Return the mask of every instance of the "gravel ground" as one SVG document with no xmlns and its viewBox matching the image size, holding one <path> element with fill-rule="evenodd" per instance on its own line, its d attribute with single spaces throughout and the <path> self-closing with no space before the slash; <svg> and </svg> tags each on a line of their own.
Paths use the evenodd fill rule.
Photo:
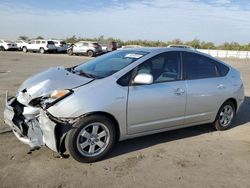
<svg viewBox="0 0 250 188">
<path fill-rule="evenodd" d="M 118 143 L 110 155 L 102 161 L 90 164 L 81 164 L 75 161 L 70 157 L 66 159 L 57 158 L 54 152 L 45 147 L 31 154 L 27 154 L 29 148 L 17 140 L 9 129 L 3 122 L 3 114 L 5 91 L 9 90 L 10 94 L 14 94 L 21 83 L 29 76 L 47 68 L 53 66 L 71 66 L 88 60 L 88 58 L 81 56 L 75 56 L 71 57 L 61 54 L 44 54 L 46 55 L 28 53 L 24 54 L 20 52 L 0 52 L 0 147 L 0 187 L 101 187 L 105 188 L 118 187 L 206 187 L 250 187 L 250 181 L 249 177 L 250 171 L 250 95 L 250 60 L 225 59 L 225 61 L 240 70 L 245 84 L 246 99 L 241 110 L 234 121 L 234 127 L 228 131 L 220 132 L 216 132 L 210 125 L 204 125 L 167 132 L 125 141 Z"/>
</svg>

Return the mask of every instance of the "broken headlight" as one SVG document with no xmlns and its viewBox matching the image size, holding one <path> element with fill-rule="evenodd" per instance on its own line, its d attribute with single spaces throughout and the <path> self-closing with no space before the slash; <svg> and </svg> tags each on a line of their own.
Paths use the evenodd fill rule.
<svg viewBox="0 0 250 188">
<path fill-rule="evenodd" d="M 50 93 L 45 95 L 46 96 L 39 97 L 30 101 L 29 105 L 39 107 L 48 108 L 61 100 L 73 93 L 73 91 L 71 90 L 56 90 Z"/>
</svg>

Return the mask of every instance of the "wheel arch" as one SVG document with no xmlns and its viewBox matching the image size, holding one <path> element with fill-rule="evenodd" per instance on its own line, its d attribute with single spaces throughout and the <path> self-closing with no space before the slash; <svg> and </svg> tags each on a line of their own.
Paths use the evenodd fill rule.
<svg viewBox="0 0 250 188">
<path fill-rule="evenodd" d="M 226 99 L 219 107 L 218 112 L 216 114 L 213 118 L 213 122 L 215 122 L 219 112 L 222 106 L 227 102 L 232 102 L 233 103 L 235 108 L 235 112 L 237 112 L 238 105 L 237 104 L 237 100 L 234 98 L 233 97 Z"/>
<path fill-rule="evenodd" d="M 227 102 L 232 102 L 234 104 L 235 110 L 236 111 L 237 111 L 238 105 L 237 104 L 237 100 L 234 98 L 230 98 L 226 100 L 222 105 Z"/>
<path fill-rule="evenodd" d="M 72 127 L 67 124 L 57 124 L 55 128 L 54 134 L 55 134 L 57 149 L 60 152 L 58 153 L 63 153 L 66 151 L 65 144 L 65 139 L 68 132 Z M 106 112 L 100 111 L 96 111 L 94 112 L 90 112 L 83 115 L 76 119 L 80 119 L 85 117 L 97 115 L 102 116 L 104 116 L 108 118 L 113 122 L 116 133 L 116 141 L 118 141 L 120 137 L 120 127 L 118 122 L 116 118 L 111 114 Z"/>
<path fill-rule="evenodd" d="M 104 116 L 108 118 L 114 123 L 114 127 L 116 132 L 116 140 L 118 141 L 120 137 L 120 126 L 116 118 L 111 114 L 107 112 L 101 111 L 94 111 L 96 112 L 92 112 L 84 114 L 83 117 L 91 116 L 95 115 Z"/>
</svg>

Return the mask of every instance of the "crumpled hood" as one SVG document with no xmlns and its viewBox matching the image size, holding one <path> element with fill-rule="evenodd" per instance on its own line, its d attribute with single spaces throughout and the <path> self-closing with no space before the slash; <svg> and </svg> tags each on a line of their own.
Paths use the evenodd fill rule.
<svg viewBox="0 0 250 188">
<path fill-rule="evenodd" d="M 72 73 L 68 71 L 63 67 L 54 67 L 37 74 L 27 79 L 21 86 L 18 91 L 18 94 L 23 91 L 29 95 L 32 99 L 39 97 L 40 97 L 53 91 L 56 90 L 71 89 L 79 86 L 84 85 L 92 81 L 93 79 L 80 76 Z"/>
</svg>

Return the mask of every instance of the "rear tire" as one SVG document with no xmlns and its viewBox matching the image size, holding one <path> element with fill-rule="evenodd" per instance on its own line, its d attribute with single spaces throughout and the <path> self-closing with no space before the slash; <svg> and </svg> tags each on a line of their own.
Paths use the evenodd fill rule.
<svg viewBox="0 0 250 188">
<path fill-rule="evenodd" d="M 45 53 L 45 49 L 44 48 L 40 48 L 39 51 L 42 55 L 43 54 Z"/>
<path fill-rule="evenodd" d="M 23 47 L 22 50 L 24 53 L 27 53 L 28 49 L 27 51 L 27 47 Z"/>
<path fill-rule="evenodd" d="M 91 50 L 87 51 L 87 56 L 90 57 L 94 57 L 95 56 L 95 52 Z"/>
<path fill-rule="evenodd" d="M 215 129 L 221 131 L 229 129 L 232 125 L 232 122 L 235 116 L 236 112 L 234 103 L 230 101 L 226 101 L 221 107 L 217 115 L 216 119 L 214 123 Z"/>
<path fill-rule="evenodd" d="M 65 145 L 67 150 L 72 157 L 79 162 L 84 163 L 94 162 L 99 160 L 103 158 L 113 147 L 116 140 L 116 134 L 113 122 L 108 118 L 104 116 L 96 115 L 88 116 L 81 119 L 74 124 L 74 128 L 69 131 L 66 136 Z"/>
</svg>

